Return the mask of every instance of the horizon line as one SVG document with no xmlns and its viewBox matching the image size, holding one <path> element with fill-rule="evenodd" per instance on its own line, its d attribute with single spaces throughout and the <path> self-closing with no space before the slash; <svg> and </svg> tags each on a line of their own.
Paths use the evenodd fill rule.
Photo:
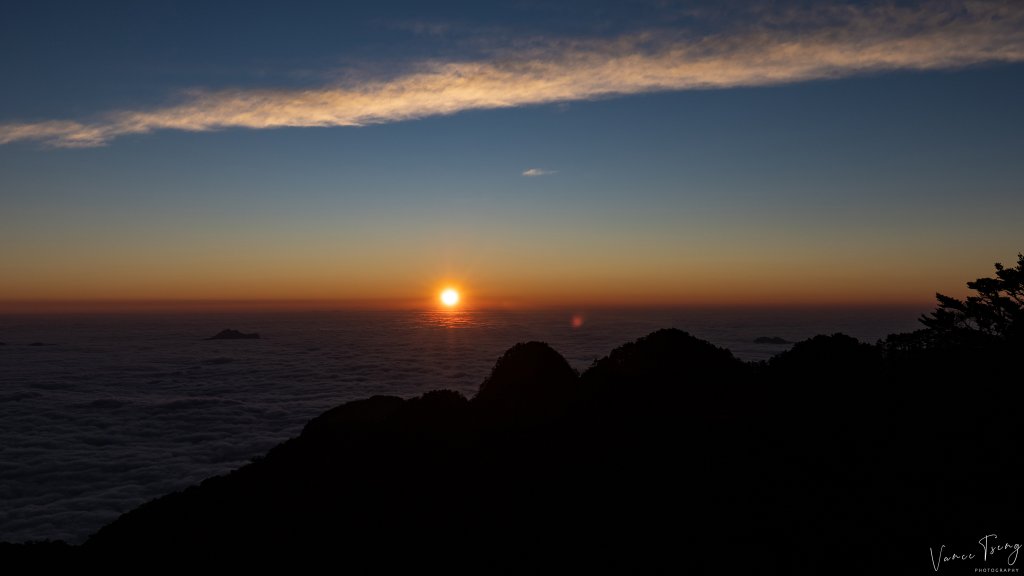
<svg viewBox="0 0 1024 576">
<path fill-rule="evenodd" d="M 201 313 L 322 312 L 367 311 L 446 310 L 432 299 L 224 299 L 16 299 L 0 300 L 0 315 L 157 313 L 162 312 Z M 747 310 L 882 309 L 928 311 L 935 307 L 934 300 L 862 301 L 810 301 L 806 300 L 724 301 L 720 302 L 698 301 L 652 301 L 648 302 L 600 300 L 529 302 L 495 299 L 489 299 L 456 308 L 453 312 L 509 310 L 514 311 L 571 311 L 578 312 L 624 310 Z"/>
</svg>

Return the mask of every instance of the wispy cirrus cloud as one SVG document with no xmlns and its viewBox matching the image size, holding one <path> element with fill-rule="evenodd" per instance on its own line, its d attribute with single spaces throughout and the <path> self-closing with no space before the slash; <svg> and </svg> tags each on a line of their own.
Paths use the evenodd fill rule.
<svg viewBox="0 0 1024 576">
<path fill-rule="evenodd" d="M 531 177 L 536 177 L 550 175 L 557 173 L 557 170 L 552 170 L 537 168 L 531 168 L 522 172 L 522 176 Z"/>
<path fill-rule="evenodd" d="M 699 37 L 661 31 L 600 40 L 546 40 L 515 51 L 499 51 L 486 60 L 426 62 L 397 77 L 346 82 L 314 89 L 248 89 L 189 92 L 176 104 L 148 109 L 113 111 L 88 120 L 53 120 L 0 124 L 0 144 L 31 140 L 59 147 L 102 146 L 121 136 L 166 130 L 209 131 L 229 128 L 336 127 L 387 123 L 476 109 L 495 109 L 659 91 L 760 86 L 891 70 L 923 70 L 961 67 L 982 62 L 1024 62 L 1024 2 L 932 2 L 913 8 L 886 6 L 863 8 L 844 6 L 763 15 L 757 22 L 732 31 Z"/>
</svg>

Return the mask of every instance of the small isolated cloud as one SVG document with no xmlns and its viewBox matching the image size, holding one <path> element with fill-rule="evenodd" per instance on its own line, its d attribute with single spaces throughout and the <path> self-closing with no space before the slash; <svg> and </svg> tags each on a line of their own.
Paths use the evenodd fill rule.
<svg viewBox="0 0 1024 576">
<path fill-rule="evenodd" d="M 531 168 L 522 172 L 522 175 L 528 177 L 533 177 L 544 176 L 554 174 L 558 172 L 555 170 L 550 170 L 538 168 Z"/>
</svg>

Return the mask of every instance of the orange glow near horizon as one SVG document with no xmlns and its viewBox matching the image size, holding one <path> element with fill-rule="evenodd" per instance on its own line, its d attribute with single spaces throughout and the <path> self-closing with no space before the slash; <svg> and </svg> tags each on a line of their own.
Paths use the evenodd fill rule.
<svg viewBox="0 0 1024 576">
<path fill-rule="evenodd" d="M 799 273 L 788 278 L 766 274 L 724 274 L 718 269 L 688 276 L 657 274 L 643 282 L 632 281 L 594 273 L 571 279 L 560 273 L 515 276 L 508 271 L 496 271 L 493 278 L 476 277 L 472 298 L 474 309 L 592 308 L 675 308 L 762 307 L 773 308 L 891 306 L 931 307 L 935 290 L 961 298 L 966 289 L 957 289 L 961 279 L 938 278 L 939 282 L 909 282 L 893 276 L 873 278 L 868 273 L 856 279 L 817 277 L 817 282 L 798 285 Z M 99 282 L 90 290 L 78 283 L 78 291 L 39 290 L 34 298 L 22 292 L 0 297 L 0 313 L 66 312 L 300 310 L 464 308 L 469 300 L 464 285 L 444 282 L 435 284 L 429 298 L 416 297 L 417 286 L 427 289 L 426 282 L 394 275 L 378 286 L 368 279 L 358 284 L 339 285 L 297 274 L 291 279 L 308 281 L 291 284 L 257 283 L 247 286 L 225 281 L 219 291 L 204 292 L 190 286 L 167 283 L 165 291 L 132 286 L 107 291 Z"/>
<path fill-rule="evenodd" d="M 512 257 L 488 259 L 469 249 L 443 259 L 428 253 L 361 255 L 350 262 L 347 258 L 310 257 L 309 261 L 263 253 L 260 260 L 226 263 L 217 258 L 202 267 L 177 260 L 149 261 L 133 268 L 127 258 L 88 262 L 89 267 L 32 264 L 27 260 L 16 262 L 0 291 L 0 313 L 157 311 L 398 309 L 451 308 L 443 303 L 442 293 L 451 288 L 459 297 L 453 308 L 511 308 L 522 309 L 565 307 L 574 309 L 617 308 L 813 307 L 908 306 L 930 309 L 936 291 L 958 297 L 966 294 L 965 280 L 990 275 L 991 264 L 937 261 L 915 266 L 894 264 L 882 258 L 861 262 L 838 261 L 837 265 L 818 269 L 792 251 L 784 258 L 744 261 L 687 259 L 670 260 L 667 255 L 649 251 L 629 257 L 623 248 L 609 247 L 598 259 L 586 253 L 570 263 L 551 257 L 539 245 L 529 260 Z M 614 259 L 617 266 L 608 267 L 605 259 Z M 364 270 L 353 275 L 347 270 Z"/>
<path fill-rule="evenodd" d="M 828 242 L 805 242 L 802 236 L 765 239 L 757 227 L 720 232 L 697 220 L 684 227 L 645 213 L 650 224 L 623 238 L 601 232 L 614 223 L 556 213 L 539 215 L 526 235 L 515 218 L 486 223 L 467 218 L 441 226 L 411 210 L 395 217 L 393 228 L 374 227 L 366 217 L 345 228 L 316 222 L 286 235 L 284 225 L 267 220 L 245 228 L 224 224 L 216 236 L 200 227 L 182 238 L 174 228 L 158 226 L 147 235 L 117 223 L 102 229 L 81 230 L 70 236 L 33 234 L 18 238 L 27 247 L 3 252 L 3 280 L 0 284 L 0 313 L 87 311 L 422 309 L 444 309 L 439 295 L 448 287 L 460 294 L 457 309 L 517 308 L 522 309 L 567 307 L 575 311 L 598 308 L 884 306 L 932 307 L 935 292 L 963 298 L 967 281 L 992 275 L 992 261 L 1010 261 L 1014 254 L 990 254 L 981 247 L 936 257 L 914 253 L 918 246 L 941 246 L 942 239 L 922 235 L 913 247 L 898 251 L 899 240 L 881 233 L 844 252 Z"/>
</svg>

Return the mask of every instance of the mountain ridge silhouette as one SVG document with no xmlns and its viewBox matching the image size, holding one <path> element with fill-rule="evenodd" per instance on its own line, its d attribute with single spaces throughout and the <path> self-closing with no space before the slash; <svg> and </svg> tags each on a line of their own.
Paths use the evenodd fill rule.
<svg viewBox="0 0 1024 576">
<path fill-rule="evenodd" d="M 132 565 L 155 557 L 174 562 L 340 557 L 352 569 L 386 570 L 440 568 L 505 571 L 550 567 L 644 571 L 675 567 L 687 573 L 775 573 L 780 574 L 924 572 L 928 547 L 946 544 L 965 547 L 994 530 L 1007 539 L 1024 537 L 1014 523 L 1022 510 L 1012 454 L 1020 447 L 1019 388 L 1013 385 L 1020 342 L 961 351 L 903 346 L 897 337 L 872 346 L 841 334 L 806 339 L 764 363 L 741 362 L 731 353 L 680 330 L 666 328 L 618 347 L 579 375 L 546 343 L 515 344 L 499 359 L 473 399 L 445 389 L 410 399 L 382 395 L 345 403 L 310 420 L 301 433 L 239 469 L 145 503 L 102 528 L 80 546 L 45 543 L 0 546 L 0 555 L 54 564 Z M 1000 452 L 986 461 L 984 474 L 955 464 L 957 453 L 971 453 L 992 437 L 1000 439 Z"/>
</svg>

